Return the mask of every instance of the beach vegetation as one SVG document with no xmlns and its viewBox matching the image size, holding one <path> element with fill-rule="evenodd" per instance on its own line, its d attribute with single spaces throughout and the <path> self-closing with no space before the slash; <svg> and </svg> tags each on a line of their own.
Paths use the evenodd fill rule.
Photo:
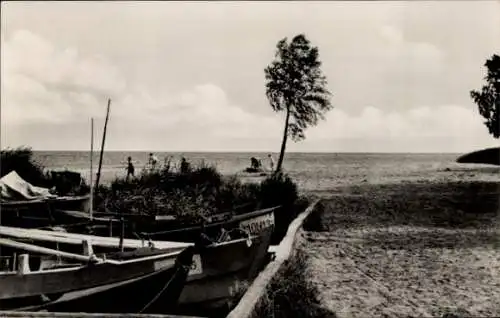
<svg viewBox="0 0 500 318">
<path fill-rule="evenodd" d="M 290 177 L 282 173 L 270 175 L 260 183 L 242 182 L 237 176 L 222 176 L 215 167 L 203 164 L 193 165 L 188 172 L 180 172 L 169 169 L 162 169 L 151 171 L 144 170 L 137 178 L 129 180 L 122 178 L 115 179 L 108 187 L 102 185 L 95 193 L 96 210 L 110 212 L 119 212 L 148 215 L 171 215 L 186 223 L 197 223 L 216 213 L 230 213 L 239 214 L 265 208 L 280 206 L 275 212 L 275 232 L 273 236 L 273 242 L 278 243 L 285 234 L 291 221 L 308 205 L 309 201 L 304 198 L 299 198 L 298 186 Z"/>
<path fill-rule="evenodd" d="M 307 207 L 309 200 L 304 197 L 300 197 L 297 185 L 289 176 L 281 172 L 269 176 L 259 183 L 242 182 L 237 176 L 224 176 L 213 166 L 203 163 L 191 166 L 189 171 L 179 172 L 168 165 L 161 169 L 151 170 L 143 170 L 135 179 L 117 178 L 108 185 L 101 185 L 95 190 L 94 200 L 95 210 L 105 212 L 120 212 L 147 215 L 171 215 L 186 223 L 196 223 L 216 213 L 230 213 L 239 214 L 261 209 L 280 206 L 275 212 L 275 230 L 272 241 L 277 244 L 286 233 L 289 225 L 297 215 Z M 66 179 L 60 178 L 70 171 L 55 174 L 47 172 L 43 165 L 34 160 L 31 148 L 1 150 L 1 176 L 15 170 L 22 178 L 34 185 L 62 190 L 65 194 L 70 193 L 71 188 Z M 89 187 L 83 182 L 79 187 L 78 194 L 88 193 Z"/>
<path fill-rule="evenodd" d="M 489 59 L 488 58 L 484 65 L 487 69 L 487 73 L 484 79 L 486 83 L 480 91 L 474 90 L 470 92 L 471 97 L 476 104 L 477 104 L 480 115 L 485 119 L 484 123 L 488 129 L 489 133 L 495 138 L 500 138 L 500 56 L 495 54 Z"/>
<path fill-rule="evenodd" d="M 1 151 L 0 166 L 0 178 L 14 171 L 23 179 L 33 185 L 50 189 L 60 195 L 80 195 L 89 193 L 89 187 L 85 183 L 80 174 L 69 170 L 59 171 L 49 171 L 39 162 L 35 160 L 32 149 L 28 147 L 21 147 L 13 149 L 5 149 Z"/>
<path fill-rule="evenodd" d="M 265 69 L 266 89 L 266 95 L 274 112 L 285 112 L 285 121 L 279 159 L 276 166 L 276 171 L 281 171 L 288 137 L 295 141 L 305 140 L 305 129 L 318 123 L 319 119 L 324 119 L 324 113 L 333 108 L 330 100 L 331 94 L 327 87 L 327 80 L 321 69 L 322 64 L 319 58 L 319 49 L 311 44 L 304 34 L 298 34 L 290 41 L 285 37 L 277 43 L 275 57 L 269 66 Z"/>
<path fill-rule="evenodd" d="M 45 173 L 42 165 L 34 160 L 32 148 L 26 147 L 20 147 L 13 149 L 7 149 L 1 150 L 0 167 L 0 177 L 3 177 L 13 171 L 15 171 L 20 177 L 34 185 L 44 187 L 52 186 L 51 178 L 50 175 Z"/>
<path fill-rule="evenodd" d="M 297 186 L 290 177 L 283 173 L 278 171 L 277 173 L 270 176 L 261 182 L 260 186 L 259 197 L 261 203 L 263 207 L 281 206 L 275 212 L 275 222 L 276 224 L 272 239 L 273 243 L 279 243 L 286 233 L 289 225 L 297 215 L 299 212 L 295 207 L 299 196 Z"/>
<path fill-rule="evenodd" d="M 307 278 L 306 274 L 308 257 L 303 251 L 298 249 L 290 259 L 286 260 L 280 269 L 267 286 L 263 296 L 259 301 L 252 314 L 252 317 L 274 317 L 278 318 L 285 317 L 318 317 L 336 317 L 335 313 L 321 307 L 319 300 L 319 292 L 311 281 Z"/>
</svg>

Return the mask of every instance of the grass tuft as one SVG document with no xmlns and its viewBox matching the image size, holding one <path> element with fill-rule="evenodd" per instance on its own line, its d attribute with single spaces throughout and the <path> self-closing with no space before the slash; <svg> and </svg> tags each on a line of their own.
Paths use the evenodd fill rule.
<svg viewBox="0 0 500 318">
<path fill-rule="evenodd" d="M 318 292 L 311 282 L 306 279 L 307 257 L 301 250 L 298 250 L 295 255 L 284 263 L 282 267 L 273 278 L 267 288 L 266 292 L 257 305 L 251 317 L 274 317 L 278 318 L 291 317 L 336 317 L 335 314 L 321 307 L 318 298 Z"/>
</svg>

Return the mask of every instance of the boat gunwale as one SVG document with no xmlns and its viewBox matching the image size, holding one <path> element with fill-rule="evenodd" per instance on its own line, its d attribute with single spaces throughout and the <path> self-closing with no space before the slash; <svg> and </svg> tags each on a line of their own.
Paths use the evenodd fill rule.
<svg viewBox="0 0 500 318">
<path fill-rule="evenodd" d="M 112 260 L 105 260 L 89 265 L 75 265 L 74 267 L 39 270 L 31 271 L 24 274 L 19 274 L 18 271 L 0 271 L 0 276 L 4 276 L 20 275 L 22 276 L 48 274 L 58 273 L 65 272 L 77 271 L 90 266 L 98 267 L 107 265 L 114 266 L 119 266 L 128 265 L 141 262 L 153 261 L 165 258 L 165 259 L 172 258 L 175 256 L 177 257 L 184 249 L 179 250 L 174 252 L 154 255 L 131 259 L 131 260 L 120 261 Z"/>
<path fill-rule="evenodd" d="M 206 224 L 205 228 L 215 227 L 220 225 L 229 224 L 249 219 L 271 213 L 282 206 L 275 206 L 268 208 L 259 210 L 233 216 L 231 219 L 224 221 L 220 221 Z M 201 224 L 196 226 L 188 227 L 171 230 L 154 232 L 141 232 L 140 234 L 147 237 L 159 235 L 172 234 L 180 232 L 189 231 L 199 230 L 201 228 Z"/>
<path fill-rule="evenodd" d="M 45 241 L 62 243 L 66 244 L 81 245 L 86 239 L 96 246 L 107 247 L 119 247 L 119 238 L 115 237 L 107 237 L 74 233 L 63 232 L 34 229 L 30 229 L 4 226 L 0 226 L 0 235 L 11 237 L 31 239 L 35 241 Z M 184 248 L 195 245 L 194 243 L 169 241 L 159 241 L 152 241 L 152 245 L 158 245 L 159 249 L 176 248 Z M 125 247 L 136 248 L 147 247 L 147 240 L 125 239 L 123 243 Z"/>
<path fill-rule="evenodd" d="M 36 198 L 32 200 L 15 200 L 11 201 L 5 200 L 0 201 L 0 207 L 5 208 L 25 205 L 28 206 L 32 204 L 43 203 L 69 202 L 74 201 L 80 201 L 86 200 L 90 198 L 90 193 L 85 195 L 73 196 L 59 196 L 52 198 L 46 197 L 48 198 Z"/>
</svg>

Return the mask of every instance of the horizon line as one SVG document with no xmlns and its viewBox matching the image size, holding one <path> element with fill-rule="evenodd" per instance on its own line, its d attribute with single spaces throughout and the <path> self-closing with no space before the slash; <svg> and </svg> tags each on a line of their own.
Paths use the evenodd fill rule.
<svg viewBox="0 0 500 318">
<path fill-rule="evenodd" d="M 467 151 L 445 151 L 441 152 L 433 151 L 364 151 L 288 151 L 284 154 L 458 154 L 476 151 L 477 150 L 471 150 Z M 262 150 L 230 150 L 232 151 L 224 150 L 225 151 L 217 150 L 119 150 L 113 149 L 111 150 L 106 150 L 103 152 L 121 152 L 144 153 L 150 152 L 151 153 L 221 153 L 225 153 L 229 154 L 234 153 L 264 153 L 279 154 L 279 152 Z M 52 149 L 32 149 L 33 152 L 90 152 L 90 150 L 74 150 Z M 95 149 L 93 153 L 99 153 L 100 149 Z M 492 149 L 496 147 L 488 147 Z M 13 150 L 17 148 L 9 148 Z M 489 148 L 481 148 L 485 150 Z M 8 149 L 2 149 L 3 151 Z"/>
</svg>

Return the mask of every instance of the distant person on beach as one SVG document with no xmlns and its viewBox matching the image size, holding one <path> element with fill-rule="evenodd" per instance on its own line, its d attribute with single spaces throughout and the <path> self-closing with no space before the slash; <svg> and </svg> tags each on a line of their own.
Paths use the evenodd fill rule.
<svg viewBox="0 0 500 318">
<path fill-rule="evenodd" d="M 168 156 L 164 158 L 164 170 L 169 171 L 170 171 L 172 158 L 171 156 Z"/>
<path fill-rule="evenodd" d="M 127 169 L 126 181 L 128 182 L 130 176 L 135 177 L 135 168 L 132 162 L 132 158 L 129 156 L 127 159 L 127 164 L 126 171 Z"/>
<path fill-rule="evenodd" d="M 269 162 L 270 166 L 270 170 L 273 171 L 274 171 L 274 160 L 271 154 L 268 154 Z"/>
<path fill-rule="evenodd" d="M 180 168 L 181 173 L 185 173 L 189 172 L 190 168 L 190 166 L 189 161 L 188 163 L 185 157 L 182 157 L 181 161 Z"/>
<path fill-rule="evenodd" d="M 156 156 L 152 153 L 150 153 L 149 156 L 149 163 L 151 170 L 154 170 L 155 169 L 158 162 L 158 160 Z"/>
</svg>

